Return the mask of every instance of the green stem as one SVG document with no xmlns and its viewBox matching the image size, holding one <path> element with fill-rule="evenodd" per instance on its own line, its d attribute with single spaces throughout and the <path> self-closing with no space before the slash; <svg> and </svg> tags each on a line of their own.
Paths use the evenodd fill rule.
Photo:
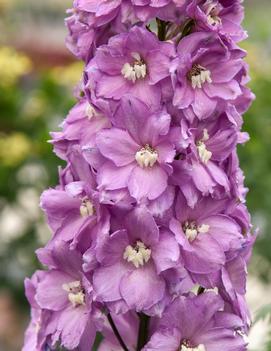
<svg viewBox="0 0 271 351">
<path fill-rule="evenodd" d="M 150 317 L 142 313 L 138 314 L 140 322 L 139 324 L 138 337 L 137 347 L 137 351 L 141 351 L 141 350 L 146 344 L 148 340 L 149 325 Z"/>
<path fill-rule="evenodd" d="M 156 20 L 157 24 L 158 32 L 158 36 L 159 40 L 164 41 L 166 39 L 167 25 L 168 23 L 157 18 Z"/>
<path fill-rule="evenodd" d="M 182 39 L 186 36 L 190 34 L 191 34 L 193 28 L 195 24 L 194 20 L 190 19 L 185 22 L 183 27 L 182 30 L 181 36 L 177 39 L 177 43 L 179 43 L 181 39 Z"/>
</svg>

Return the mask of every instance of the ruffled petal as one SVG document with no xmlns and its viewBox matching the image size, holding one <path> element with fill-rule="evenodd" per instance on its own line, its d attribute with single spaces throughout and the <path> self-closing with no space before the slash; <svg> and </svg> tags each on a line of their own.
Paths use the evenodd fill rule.
<svg viewBox="0 0 271 351">
<path fill-rule="evenodd" d="M 50 271 L 44 276 L 43 280 L 39 283 L 37 288 L 36 299 L 38 303 L 41 308 L 56 311 L 60 311 L 68 305 L 68 293 L 63 288 L 63 284 L 69 283 L 73 281 L 73 278 L 67 274 L 59 271 Z"/>
</svg>

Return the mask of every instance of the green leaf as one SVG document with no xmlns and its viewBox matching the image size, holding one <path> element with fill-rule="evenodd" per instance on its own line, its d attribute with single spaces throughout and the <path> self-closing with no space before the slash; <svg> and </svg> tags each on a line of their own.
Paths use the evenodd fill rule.
<svg viewBox="0 0 271 351">
<path fill-rule="evenodd" d="M 265 318 L 269 317 L 271 323 L 271 304 L 264 306 L 258 310 L 254 323 L 256 323 L 260 320 L 267 319 Z"/>
</svg>

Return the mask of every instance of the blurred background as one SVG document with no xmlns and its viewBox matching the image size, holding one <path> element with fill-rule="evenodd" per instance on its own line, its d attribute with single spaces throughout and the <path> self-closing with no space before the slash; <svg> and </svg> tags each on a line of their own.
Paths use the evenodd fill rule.
<svg viewBox="0 0 271 351">
<path fill-rule="evenodd" d="M 49 0 L 45 1 L 29 0 L 0 0 L 0 168 L 0 351 L 17 351 L 21 349 L 24 329 L 28 321 L 28 305 L 24 297 L 23 280 L 25 276 L 30 276 L 37 267 L 34 251 L 48 240 L 49 233 L 39 206 L 39 196 L 42 190 L 57 183 L 57 168 L 61 163 L 52 152 L 52 147 L 47 142 L 50 130 L 56 130 L 61 121 L 75 101 L 72 95 L 74 87 L 80 78 L 83 67 L 81 63 L 76 62 L 65 47 L 64 41 L 66 33 L 64 25 L 65 9 L 71 6 L 72 0 Z M 271 226 L 271 62 L 271 23 L 270 19 L 271 7 L 271 0 L 245 0 L 246 13 L 245 28 L 249 31 L 250 37 L 242 46 L 249 51 L 248 61 L 251 66 L 251 87 L 258 97 L 245 117 L 245 130 L 251 134 L 251 141 L 239 150 L 241 165 L 246 175 L 246 185 L 251 189 L 248 198 L 248 205 L 252 213 L 255 226 L 261 228 L 261 235 L 258 240 L 250 269 L 250 275 L 248 287 L 248 298 L 255 321 L 250 337 L 250 351 L 271 351 L 271 327 L 270 319 L 271 311 L 271 234 L 269 230 Z"/>
</svg>

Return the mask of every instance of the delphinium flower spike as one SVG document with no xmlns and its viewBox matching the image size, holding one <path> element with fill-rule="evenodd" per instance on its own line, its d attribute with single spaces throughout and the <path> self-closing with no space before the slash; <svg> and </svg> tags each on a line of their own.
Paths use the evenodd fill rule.
<svg viewBox="0 0 271 351">
<path fill-rule="evenodd" d="M 246 85 L 249 79 L 247 66 L 244 61 L 245 53 L 237 44 L 247 36 L 241 25 L 244 12 L 241 0 L 75 0 L 66 22 L 68 29 L 67 46 L 85 65 L 76 104 L 61 125 L 62 130 L 51 133 L 54 152 L 67 164 L 59 173 L 59 184 L 41 195 L 41 207 L 45 213 L 52 235 L 46 246 L 37 251 L 38 260 L 46 267 L 25 281 L 26 294 L 31 306 L 31 321 L 26 332 L 23 351 L 39 351 L 60 349 L 86 351 L 92 350 L 96 335 L 102 336 L 98 351 L 246 351 L 250 321 L 249 311 L 245 300 L 247 267 L 255 239 L 247 207 L 243 173 L 240 169 L 236 149 L 248 140 L 248 135 L 242 131 L 242 115 L 248 108 L 254 97 Z"/>
</svg>

